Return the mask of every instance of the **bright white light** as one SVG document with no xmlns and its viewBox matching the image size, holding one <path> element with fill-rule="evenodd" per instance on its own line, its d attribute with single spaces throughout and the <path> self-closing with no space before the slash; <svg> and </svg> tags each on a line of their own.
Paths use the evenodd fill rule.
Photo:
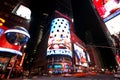
<svg viewBox="0 0 120 80">
<path fill-rule="evenodd" d="M 111 35 L 116 34 L 118 34 L 120 31 L 120 15 L 117 16 L 106 22 L 105 23 Z"/>
<path fill-rule="evenodd" d="M 18 54 L 18 55 L 22 56 L 22 53 L 19 51 L 8 48 L 4 48 L 0 47 L 0 51 L 5 52 L 9 52 L 14 54 Z"/>
<path fill-rule="evenodd" d="M 13 29 L 8 29 L 10 30 L 6 30 L 5 33 L 14 32 L 23 34 L 29 37 L 30 39 L 30 35 L 26 32 L 21 30 Z"/>
<path fill-rule="evenodd" d="M 26 19 L 30 19 L 31 13 L 30 9 L 22 5 L 21 4 L 16 12 L 17 15 L 22 17 Z"/>
<path fill-rule="evenodd" d="M 104 6 L 107 11 L 108 12 L 112 11 L 114 9 L 120 8 L 118 3 L 114 0 L 110 0 L 106 3 L 105 4 Z"/>
</svg>

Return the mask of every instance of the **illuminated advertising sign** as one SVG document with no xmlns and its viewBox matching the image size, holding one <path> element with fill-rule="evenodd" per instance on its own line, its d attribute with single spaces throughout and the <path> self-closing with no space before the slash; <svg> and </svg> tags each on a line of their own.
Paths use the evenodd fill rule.
<svg viewBox="0 0 120 80">
<path fill-rule="evenodd" d="M 72 57 L 72 47 L 71 42 L 70 38 L 71 40 L 70 30 L 69 32 L 70 26 L 68 20 L 67 20 L 64 18 L 56 18 L 52 21 L 51 26 L 51 28 L 49 37 L 48 41 L 47 56 L 52 55 L 67 55 L 71 57 Z"/>
<path fill-rule="evenodd" d="M 5 26 L 0 26 L 0 52 L 6 52 L 20 55 L 21 56 L 22 56 L 22 52 L 20 51 L 22 46 L 22 45 L 26 44 L 28 40 L 30 37 L 30 36 L 26 29 L 22 28 L 23 27 L 18 26 L 14 29 L 9 29 Z"/>
<path fill-rule="evenodd" d="M 60 64 L 54 64 L 53 66 L 56 70 L 58 68 L 62 68 L 62 65 Z"/>
<path fill-rule="evenodd" d="M 24 5 L 20 3 L 21 4 L 19 4 L 13 9 L 12 13 L 13 13 L 18 16 L 19 16 L 28 20 L 30 20 L 31 10 L 27 7 Z"/>
<path fill-rule="evenodd" d="M 93 0 L 93 4 L 94 4 L 98 12 L 102 18 L 104 18 L 110 15 L 120 8 L 120 4 L 119 0 Z"/>
<path fill-rule="evenodd" d="M 74 43 L 74 48 L 75 60 L 76 65 L 79 65 L 87 67 L 88 66 L 86 57 L 85 53 L 86 54 L 83 50 L 82 48 L 75 44 Z M 87 57 L 88 57 L 88 56 L 87 55 Z"/>
<path fill-rule="evenodd" d="M 112 36 L 114 34 L 119 34 L 120 30 L 120 21 L 119 23 L 120 19 L 120 11 L 118 11 L 108 17 L 104 19 L 104 21 L 106 25 L 106 26 Z"/>
<path fill-rule="evenodd" d="M 53 55 L 51 54 L 58 55 L 67 55 L 72 57 L 72 54 L 70 50 L 66 49 L 51 49 L 53 50 L 48 50 L 47 53 L 47 55 Z"/>
</svg>

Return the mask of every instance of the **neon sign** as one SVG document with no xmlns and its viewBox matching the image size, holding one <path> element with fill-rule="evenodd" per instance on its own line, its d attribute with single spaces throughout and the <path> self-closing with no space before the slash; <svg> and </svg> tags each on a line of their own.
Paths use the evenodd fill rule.
<svg viewBox="0 0 120 80">
<path fill-rule="evenodd" d="M 0 19 L 0 26 L 3 26 L 3 23 L 5 23 L 5 20 L 1 18 Z"/>
</svg>

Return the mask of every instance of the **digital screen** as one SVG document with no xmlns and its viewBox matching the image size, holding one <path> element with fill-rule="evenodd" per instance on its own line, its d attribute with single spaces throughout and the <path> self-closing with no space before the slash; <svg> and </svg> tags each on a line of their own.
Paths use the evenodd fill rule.
<svg viewBox="0 0 120 80">
<path fill-rule="evenodd" d="M 22 56 L 22 52 L 19 51 L 11 48 L 6 48 L 0 47 L 0 51 L 3 52 L 7 52 L 20 55 Z"/>
<path fill-rule="evenodd" d="M 11 12 L 17 15 L 26 19 L 30 19 L 31 14 L 31 10 L 27 7 L 21 4 L 19 4 L 14 8 L 15 9 Z"/>
<path fill-rule="evenodd" d="M 71 38 L 70 29 L 69 31 L 70 28 L 69 23 L 66 19 L 62 18 L 56 18 L 52 21 L 51 26 L 51 28 L 49 37 L 48 41 L 47 56 L 50 55 L 67 55 L 71 57 L 72 57 L 72 51 Z"/>
<path fill-rule="evenodd" d="M 23 45 L 27 43 L 27 42 L 30 37 L 30 36 L 26 29 L 22 27 L 18 26 L 15 26 L 17 27 L 13 29 L 9 29 L 5 26 L 0 26 L 1 27 L 0 30 L 0 36 L 1 34 L 0 39 L 0 51 L 3 52 L 11 53 L 20 55 L 21 56 L 22 56 L 22 52 L 20 50 Z"/>
<path fill-rule="evenodd" d="M 119 23 L 120 19 L 120 11 L 117 12 L 104 19 L 104 21 L 108 30 L 112 36 L 114 34 L 119 34 L 120 30 L 120 21 Z"/>
<path fill-rule="evenodd" d="M 6 35 L 6 38 L 9 43 L 16 45 L 22 45 L 27 43 L 29 38 L 30 38 L 30 36 L 27 30 L 24 28 L 20 26 L 16 26 L 16 28 L 7 30 L 5 31 Z"/>
<path fill-rule="evenodd" d="M 84 54 L 86 54 L 83 50 L 82 48 L 75 44 L 74 43 L 74 48 L 75 60 L 76 65 L 86 66 L 87 67 L 88 66 L 86 58 L 86 55 Z"/>
<path fill-rule="evenodd" d="M 93 0 L 93 5 L 94 3 L 95 7 L 102 18 L 105 18 L 110 15 L 116 11 L 120 8 L 120 1 L 118 0 Z"/>
</svg>

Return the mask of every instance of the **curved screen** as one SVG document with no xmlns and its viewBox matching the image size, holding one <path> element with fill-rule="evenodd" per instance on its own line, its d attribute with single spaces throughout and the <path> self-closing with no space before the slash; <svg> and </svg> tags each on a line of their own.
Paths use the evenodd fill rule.
<svg viewBox="0 0 120 80">
<path fill-rule="evenodd" d="M 52 55 L 66 55 L 72 57 L 72 51 L 71 42 L 70 38 L 71 40 L 70 29 L 69 31 L 70 27 L 69 22 L 64 18 L 56 18 L 52 21 L 51 26 L 51 28 L 49 37 L 48 41 L 47 56 Z"/>
<path fill-rule="evenodd" d="M 93 0 L 93 5 L 94 3 L 95 7 L 100 15 L 103 19 L 107 17 L 119 9 L 120 9 L 120 1 L 118 0 Z"/>
<path fill-rule="evenodd" d="M 22 46 L 27 43 L 27 42 L 30 37 L 29 33 L 27 32 L 28 31 L 23 28 L 19 27 L 20 28 L 8 29 L 8 28 L 4 26 L 0 26 L 0 52 L 3 52 L 15 54 L 22 55 L 22 52 L 20 51 Z"/>
<path fill-rule="evenodd" d="M 22 56 L 22 52 L 19 51 L 14 49 L 8 48 L 6 48 L 0 47 L 0 51 L 3 52 L 7 52 L 20 55 L 21 56 Z"/>
<path fill-rule="evenodd" d="M 29 38 L 30 38 L 30 36 L 28 32 L 25 28 L 18 26 L 14 26 L 17 28 L 13 29 L 10 29 L 5 31 L 6 35 L 6 37 L 9 43 L 10 42 L 11 44 L 18 45 L 22 45 L 27 43 Z"/>
</svg>

